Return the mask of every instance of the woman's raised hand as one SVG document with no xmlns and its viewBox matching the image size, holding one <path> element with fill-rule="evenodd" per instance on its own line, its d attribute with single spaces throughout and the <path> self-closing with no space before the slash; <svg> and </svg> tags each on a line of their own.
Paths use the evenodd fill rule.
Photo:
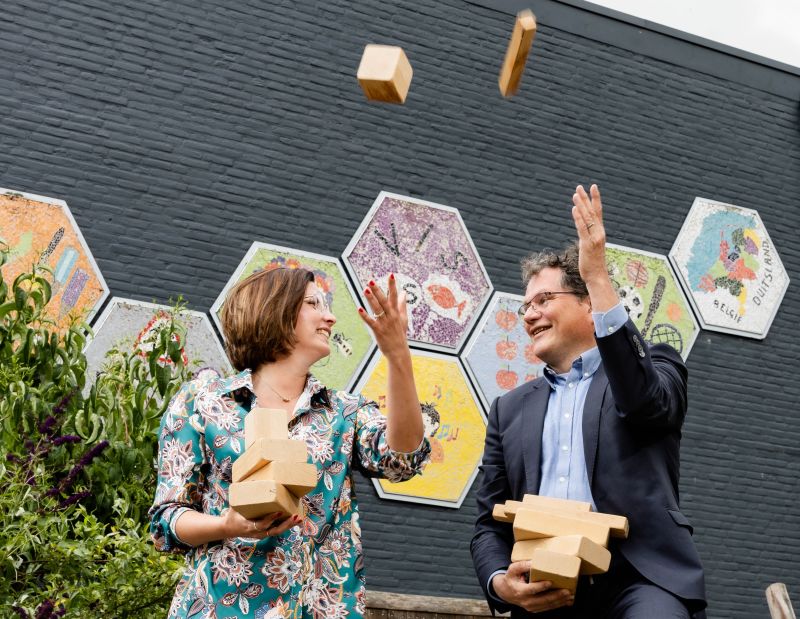
<svg viewBox="0 0 800 619">
<path fill-rule="evenodd" d="M 391 273 L 388 280 L 388 289 L 386 295 L 373 281 L 369 282 L 364 292 L 372 312 L 372 316 L 359 307 L 360 316 L 372 331 L 381 352 L 387 360 L 388 372 L 386 391 L 387 415 L 387 441 L 390 448 L 396 451 L 408 453 L 417 449 L 423 438 L 423 425 L 419 401 L 414 380 L 412 359 L 407 340 L 408 319 L 405 293 L 398 294 L 396 278 Z"/>
<path fill-rule="evenodd" d="M 405 294 L 398 294 L 396 278 L 391 273 L 388 279 L 388 289 L 385 294 L 374 281 L 370 281 L 365 289 L 364 293 L 372 312 L 372 316 L 359 307 L 359 314 L 363 320 L 372 331 L 378 346 L 383 355 L 390 359 L 394 354 L 408 354 L 407 334 L 408 320 Z"/>
</svg>

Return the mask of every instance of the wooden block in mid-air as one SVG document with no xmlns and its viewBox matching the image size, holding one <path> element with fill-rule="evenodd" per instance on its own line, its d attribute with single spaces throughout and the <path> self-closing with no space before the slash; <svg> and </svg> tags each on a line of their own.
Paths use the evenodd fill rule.
<svg viewBox="0 0 800 619">
<path fill-rule="evenodd" d="M 229 506 L 246 518 L 251 519 L 259 518 L 271 513 L 281 512 L 285 515 L 302 515 L 302 508 L 300 500 L 280 484 L 269 480 L 234 482 L 229 487 Z"/>
<path fill-rule="evenodd" d="M 532 559 L 535 551 L 540 549 L 578 557 L 581 561 L 580 574 L 587 575 L 594 575 L 607 572 L 610 564 L 611 554 L 609 550 L 583 536 L 575 535 L 562 536 L 520 541 L 515 543 L 512 550 L 511 561 L 515 562 Z"/>
<path fill-rule="evenodd" d="M 579 574 L 581 561 L 578 557 L 545 550 L 539 548 L 533 554 L 529 576 L 530 582 L 550 580 L 553 589 L 567 589 L 575 593 Z"/>
<path fill-rule="evenodd" d="M 357 78 L 367 98 L 371 100 L 392 103 L 404 103 L 410 86 L 413 70 L 402 47 L 370 44 L 365 47 L 357 73 Z"/>
<path fill-rule="evenodd" d="M 537 28 L 536 18 L 531 11 L 526 9 L 518 13 L 498 81 L 500 91 L 503 96 L 508 97 L 514 95 L 518 91 L 521 79 Z"/>
</svg>

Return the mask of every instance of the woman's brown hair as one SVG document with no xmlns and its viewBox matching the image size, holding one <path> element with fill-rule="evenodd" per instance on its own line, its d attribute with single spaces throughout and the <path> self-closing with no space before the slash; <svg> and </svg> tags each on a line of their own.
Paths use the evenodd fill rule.
<svg viewBox="0 0 800 619">
<path fill-rule="evenodd" d="M 227 355 L 234 368 L 238 371 L 248 368 L 254 371 L 263 364 L 275 361 L 289 353 L 296 342 L 294 331 L 298 315 L 305 297 L 307 285 L 315 281 L 313 272 L 301 268 L 295 269 L 281 267 L 256 272 L 234 286 L 228 294 L 223 307 L 221 320 Z"/>
</svg>

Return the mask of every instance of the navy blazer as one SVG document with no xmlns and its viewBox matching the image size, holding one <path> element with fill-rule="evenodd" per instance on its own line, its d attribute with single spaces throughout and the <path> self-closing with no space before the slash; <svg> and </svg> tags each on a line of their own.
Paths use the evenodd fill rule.
<svg viewBox="0 0 800 619">
<path fill-rule="evenodd" d="M 705 606 L 705 586 L 701 563 L 691 536 L 692 528 L 679 508 L 679 450 L 682 425 L 687 407 L 686 389 L 687 371 L 677 351 L 666 345 L 647 346 L 630 319 L 616 333 L 596 339 L 602 362 L 594 376 L 586 397 L 582 421 L 587 472 L 594 502 L 599 512 L 623 515 L 629 519 L 629 537 L 614 546 L 638 571 L 650 581 L 701 608 Z M 493 520 L 492 507 L 509 499 L 521 500 L 524 494 L 539 494 L 542 431 L 550 393 L 549 383 L 540 377 L 494 400 L 488 422 L 480 488 L 477 493 L 478 515 L 470 550 L 480 583 L 492 608 L 504 612 L 518 607 L 497 604 L 486 592 L 488 579 L 494 571 L 507 569 L 514 540 L 511 525 Z"/>
</svg>

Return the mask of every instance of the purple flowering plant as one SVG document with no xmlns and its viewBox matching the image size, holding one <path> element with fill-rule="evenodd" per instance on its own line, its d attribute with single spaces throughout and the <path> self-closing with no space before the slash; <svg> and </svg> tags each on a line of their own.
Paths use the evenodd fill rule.
<svg viewBox="0 0 800 619">
<path fill-rule="evenodd" d="M 189 375 L 179 352 L 174 350 L 175 333 L 184 341 L 185 329 L 177 318 L 166 322 L 150 354 L 143 358 L 124 346 L 112 352 L 104 370 L 87 390 L 84 348 L 89 327 L 77 317 L 66 331 L 58 331 L 46 310 L 52 295 L 50 268 L 36 264 L 9 283 L 2 275 L 7 254 L 0 240 L 0 442 L 4 456 L 0 457 L 0 535 L 0 599 L 10 616 L 48 619 L 62 616 L 143 617 L 164 616 L 182 564 L 153 550 L 147 535 L 146 514 L 154 492 L 158 425 L 167 403 Z M 165 368 L 156 361 L 165 355 L 176 361 Z"/>
</svg>

